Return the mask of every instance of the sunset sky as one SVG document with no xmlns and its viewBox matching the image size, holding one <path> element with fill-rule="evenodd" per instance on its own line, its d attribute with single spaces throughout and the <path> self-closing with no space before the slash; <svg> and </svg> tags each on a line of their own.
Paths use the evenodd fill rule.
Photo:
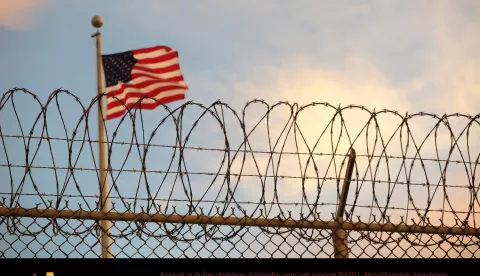
<svg viewBox="0 0 480 276">
<path fill-rule="evenodd" d="M 15 87 L 25 88 L 36 94 L 43 104 L 51 93 L 58 88 L 66 89 L 80 98 L 83 105 L 88 106 L 96 93 L 95 43 L 90 36 L 95 31 L 90 22 L 93 15 L 102 15 L 106 21 L 102 29 L 103 53 L 108 54 L 157 45 L 166 45 L 179 51 L 181 69 L 189 88 L 186 99 L 208 106 L 217 100 L 230 104 L 241 116 L 245 103 L 255 99 L 261 99 L 272 105 L 282 100 L 302 105 L 314 102 L 327 102 L 335 106 L 359 105 L 371 110 L 397 110 L 400 114 L 422 112 L 439 114 L 462 113 L 474 116 L 480 112 L 480 1 L 411 0 L 401 1 L 184 1 L 106 1 L 2 0 L 0 6 L 0 58 L 1 62 L 0 89 L 3 93 Z M 224 148 L 218 123 L 206 120 L 192 135 L 192 146 Z M 308 141 L 313 144 L 327 125 L 333 113 L 317 113 L 327 109 L 318 108 L 307 112 L 301 123 Z M 189 159 L 191 171 L 216 172 L 222 155 L 202 152 Z M 9 103 L 0 113 L 0 126 L 3 134 L 18 135 L 19 128 Z M 466 186 L 474 174 L 479 179 L 478 168 L 466 169 L 452 168 L 448 179 L 454 179 L 453 184 Z M 78 107 L 72 99 L 65 99 L 62 109 L 68 122 L 70 136 L 80 116 Z M 26 122 L 23 131 L 27 133 L 40 110 L 31 99 L 22 107 L 17 107 Z M 23 141 L 9 139 L 9 163 L 25 164 Z M 437 121 L 420 119 L 412 122 L 411 127 L 420 144 Z M 281 193 L 291 201 L 301 201 L 301 183 L 286 180 Z M 123 174 L 118 180 L 125 193 L 134 196 L 140 179 L 134 174 Z M 239 189 L 240 197 L 246 200 L 258 200 L 259 183 L 257 179 L 254 184 L 247 182 Z M 156 110 L 144 112 L 147 137 L 166 112 Z M 280 133 L 290 114 L 284 109 L 273 115 L 272 133 Z M 467 211 L 471 193 L 464 189 L 450 199 L 460 209 Z M 96 185 L 86 187 L 95 180 L 94 172 L 84 176 L 81 171 L 76 180 L 89 194 L 95 194 Z M 346 119 L 350 129 L 359 132 L 368 118 L 361 112 Z M 445 131 L 438 134 L 438 151 L 446 158 L 450 145 L 450 134 Z M 51 114 L 49 136 L 65 137 L 58 115 Z M 172 125 L 165 127 L 155 139 L 160 144 L 175 143 Z M 165 169 L 171 159 L 159 150 L 149 163 L 152 167 Z M 392 134 L 402 121 L 379 118 L 383 133 Z M 284 157 L 283 174 L 299 174 L 295 158 Z M 53 165 L 47 145 L 43 145 L 35 164 Z M 68 166 L 66 145 L 59 143 L 55 151 L 60 164 Z M 472 138 L 468 145 L 471 162 L 478 158 L 480 142 Z M 436 159 L 434 139 L 430 137 L 421 154 Z M 190 180 L 199 192 L 213 180 L 195 176 Z M 258 150 L 269 150 L 265 138 L 267 133 L 264 129 L 257 132 Z M 118 147 L 112 166 L 120 167 L 128 149 Z M 437 164 L 429 164 L 430 182 L 436 183 L 441 179 Z M 405 189 L 392 199 L 393 206 L 404 207 L 407 193 Z M 124 125 L 115 141 L 128 141 L 132 139 L 129 128 Z M 469 120 L 450 121 L 454 131 L 462 132 Z M 252 127 L 264 110 L 258 107 L 246 121 Z M 335 203 L 337 187 L 332 185 L 324 189 L 332 193 L 324 200 Z M 330 140 L 326 139 L 314 152 L 331 152 Z M 371 188 L 364 187 L 363 203 L 372 204 Z M 423 183 L 425 178 L 420 171 L 414 171 L 411 181 Z M 43 182 L 53 175 L 49 172 L 38 172 L 36 181 Z M 89 150 L 79 163 L 91 168 L 91 158 Z M 96 113 L 92 112 L 91 135 L 96 139 Z M 257 159 L 265 174 L 269 155 Z M 437 208 L 444 203 L 442 190 L 433 201 Z M 107 122 L 110 136 L 117 126 L 119 119 Z M 388 155 L 401 155 L 400 150 L 391 144 Z M 185 117 L 191 124 L 199 114 L 198 110 Z M 475 124 L 470 132 L 471 137 L 480 134 L 479 125 Z M 365 143 L 363 139 L 356 148 L 358 153 L 365 153 Z M 246 166 L 250 173 L 255 173 L 252 160 L 247 159 Z M 138 156 L 126 166 L 140 168 Z M 388 174 L 380 169 L 377 180 L 386 180 Z M 329 162 L 329 158 L 317 163 L 321 171 Z M 54 193 L 56 184 L 50 183 L 44 189 Z M 1 149 L 0 164 L 6 164 L 5 152 Z M 72 181 L 67 188 L 72 194 L 77 192 Z M 2 192 L 11 192 L 9 184 L 0 186 Z M 176 108 L 186 101 L 169 103 L 170 108 Z M 340 150 L 346 152 L 349 146 L 343 139 Z M 367 162 L 359 160 L 360 175 Z M 238 147 L 238 137 L 231 133 L 233 143 Z M 235 120 L 230 116 L 230 124 L 235 134 Z M 305 189 L 316 193 L 315 183 Z M 456 150 L 451 158 L 457 160 L 461 156 Z M 416 190 L 415 195 L 424 196 L 428 192 Z M 0 167 L 1 174 L 8 173 L 7 167 Z M 399 169 L 393 169 L 392 178 L 397 176 Z M 286 148 L 294 150 L 291 140 Z M 29 97 L 19 96 L 16 103 Z M 462 150 L 468 150 L 463 139 Z M 35 133 L 40 135 L 42 129 L 36 128 Z M 16 185 L 23 175 L 20 170 Z M 37 198 L 25 202 L 39 202 Z M 239 169 L 238 162 L 231 167 Z"/>
<path fill-rule="evenodd" d="M 111 53 L 158 44 L 169 45 L 179 51 L 183 70 L 192 90 L 188 95 L 189 99 L 208 103 L 215 99 L 232 102 L 237 99 L 242 102 L 255 97 L 271 100 L 320 101 L 363 104 L 385 108 L 397 108 L 401 111 L 476 112 L 480 96 L 476 92 L 479 87 L 478 69 L 479 23 L 477 1 L 334 1 L 285 1 L 280 3 L 276 1 L 226 3 L 222 1 L 189 2 L 143 1 L 141 5 L 128 1 L 84 1 L 80 2 L 8 0 L 3 2 L 0 17 L 2 44 L 1 58 L 8 70 L 3 70 L 1 78 L 2 91 L 17 86 L 29 88 L 41 96 L 56 88 L 67 88 L 86 100 L 91 98 L 93 92 L 86 92 L 95 86 L 93 39 L 89 35 L 94 32 L 89 19 L 98 13 L 106 19 L 103 29 L 104 53 Z M 341 94 L 328 91 L 341 90 Z"/>
</svg>

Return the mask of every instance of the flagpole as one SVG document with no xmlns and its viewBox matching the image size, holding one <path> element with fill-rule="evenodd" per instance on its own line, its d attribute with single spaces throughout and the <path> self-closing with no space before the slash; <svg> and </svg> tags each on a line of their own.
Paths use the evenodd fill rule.
<svg viewBox="0 0 480 276">
<path fill-rule="evenodd" d="M 99 107 L 98 112 L 98 129 L 99 151 L 99 164 L 100 194 L 100 203 L 101 211 L 107 213 L 110 211 L 110 205 L 108 179 L 108 163 L 106 130 L 104 116 L 106 114 L 105 109 L 105 104 L 104 99 L 106 98 L 102 96 L 98 100 Z M 104 90 L 102 71 L 102 62 L 101 58 L 102 50 L 102 43 L 101 34 L 99 30 L 103 25 L 104 21 L 102 17 L 97 15 L 92 18 L 91 22 L 94 27 L 97 28 L 97 32 L 92 35 L 96 41 L 96 55 L 97 77 L 97 91 L 98 95 L 102 94 Z M 111 224 L 109 220 L 100 220 L 101 231 L 100 234 L 101 256 L 103 258 L 112 258 L 111 250 L 112 240 L 108 235 L 110 232 Z"/>
</svg>

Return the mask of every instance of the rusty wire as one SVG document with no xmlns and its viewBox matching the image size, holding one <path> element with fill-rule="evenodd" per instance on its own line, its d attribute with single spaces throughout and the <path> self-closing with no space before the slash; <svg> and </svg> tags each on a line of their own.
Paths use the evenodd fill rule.
<svg viewBox="0 0 480 276">
<path fill-rule="evenodd" d="M 175 214 L 182 216 L 207 216 L 322 221 L 333 221 L 346 165 L 348 148 L 354 147 L 358 152 L 345 219 L 347 223 L 416 225 L 450 229 L 472 229 L 474 234 L 389 232 L 348 229 L 351 255 L 359 257 L 465 257 L 477 257 L 479 253 L 478 227 L 479 189 L 477 167 L 480 155 L 477 135 L 480 115 L 452 114 L 442 116 L 423 112 L 402 115 L 394 110 L 371 111 L 365 107 L 356 105 L 337 107 L 327 103 L 313 103 L 302 106 L 285 102 L 270 105 L 260 99 L 247 102 L 240 114 L 228 104 L 218 101 L 208 106 L 188 101 L 175 108 L 160 103 L 154 114 L 165 112 L 154 119 L 142 109 L 131 109 L 121 118 L 107 123 L 109 174 L 111 188 L 112 212 L 124 213 Z M 0 101 L 0 118 L 8 118 L 8 125 L 0 121 L 0 135 L 3 147 L 0 167 L 2 178 L 0 188 L 2 210 L 33 209 L 99 211 L 97 161 L 96 118 L 98 95 L 86 107 L 74 93 L 61 89 L 53 92 L 44 105 L 35 94 L 25 89 L 17 88 L 5 92 Z M 331 235 L 317 229 L 211 224 L 193 224 L 132 220 L 115 222 L 110 236 L 114 238 L 118 256 L 139 254 L 145 248 L 152 251 L 148 256 L 243 256 L 275 256 L 281 253 L 286 256 L 330 256 Z M 20 256 L 29 252 L 40 253 L 29 248 L 28 237 L 46 237 L 56 245 L 56 253 L 86 255 L 98 244 L 93 242 L 84 254 L 76 250 L 65 253 L 61 248 L 65 243 L 75 248 L 98 233 L 98 224 L 75 218 L 14 216 L 8 212 L 0 217 L 0 236 L 7 243 L 0 246 L 1 256 Z M 220 153 L 220 162 L 212 169 L 188 169 L 193 159 L 186 156 L 191 152 Z M 221 147 L 191 145 L 196 134 L 208 139 L 208 128 L 200 126 L 207 117 L 220 134 Z M 19 93 L 31 97 L 40 110 L 32 119 L 30 127 L 21 121 L 24 101 L 16 102 Z M 302 115 L 311 110 L 326 120 L 323 126 L 319 118 L 319 134 L 310 139 L 306 133 L 316 126 L 302 127 Z M 262 244 L 263 249 L 239 251 L 235 246 L 248 235 L 255 237 L 247 247 L 254 243 Z M 60 95 L 72 98 L 81 111 L 72 117 L 61 103 Z M 153 169 L 157 164 L 147 162 L 155 149 L 167 149 L 170 153 L 157 157 L 167 168 Z M 352 125 L 360 130 L 355 135 L 346 115 L 351 113 L 366 117 L 360 125 L 357 121 Z M 152 239 L 174 241 L 171 249 L 160 245 L 152 249 L 148 244 Z M 419 137 L 414 134 L 417 121 L 431 120 L 422 126 L 426 133 Z M 298 201 L 284 200 L 286 186 L 302 199 Z M 254 149 L 258 141 L 257 133 L 267 139 L 263 143 L 268 149 Z M 249 109 L 264 108 L 253 122 L 249 117 Z M 197 177 L 211 177 L 201 189 L 196 186 Z M 84 173 L 94 173 L 97 183 L 81 179 Z M 55 177 L 35 176 L 35 171 L 51 171 Z M 379 121 L 389 116 L 390 135 Z M 136 189 L 134 194 L 125 192 L 126 180 Z M 172 144 L 157 141 L 168 135 L 175 138 Z M 275 113 L 282 110 L 284 124 L 278 123 Z M 451 167 L 456 165 L 455 177 L 447 180 Z M 293 173 L 291 157 L 296 157 L 297 174 Z M 53 240 L 60 234 L 67 240 L 59 244 Z M 115 153 L 127 148 L 121 161 Z M 60 146 L 67 149 L 66 154 L 57 155 Z M 222 249 L 226 243 L 234 247 L 228 252 Z M 199 114 L 188 117 L 189 110 L 198 110 Z M 124 240 L 134 250 L 119 246 Z M 195 242 L 204 243 L 199 248 L 187 245 Z M 73 246 L 68 237 L 81 239 Z M 304 247 L 302 253 L 294 249 L 299 243 Z M 45 187 L 55 181 L 54 191 Z M 126 132 L 131 140 L 120 140 Z M 455 201 L 460 193 L 464 196 L 459 203 Z M 14 124 L 21 131 L 11 133 Z M 421 193 L 426 193 L 426 199 L 417 199 Z M 88 162 L 81 161 L 86 154 L 90 157 Z M 134 168 L 130 170 L 130 160 L 135 160 Z M 127 241 L 138 236 L 136 244 Z M 150 98 L 144 98 L 139 101 L 157 101 Z M 11 161 L 23 157 L 23 163 Z M 15 141 L 21 141 L 23 146 L 14 145 Z M 451 123 L 462 119 L 462 125 Z M 327 140 L 327 147 L 318 146 Z M 288 186 L 285 181 L 297 181 Z M 57 115 L 55 124 L 50 120 Z"/>
</svg>

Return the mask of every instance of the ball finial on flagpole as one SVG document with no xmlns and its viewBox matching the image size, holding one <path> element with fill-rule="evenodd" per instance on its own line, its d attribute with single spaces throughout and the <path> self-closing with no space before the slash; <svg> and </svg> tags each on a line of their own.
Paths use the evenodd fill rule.
<svg viewBox="0 0 480 276">
<path fill-rule="evenodd" d="M 92 18 L 91 22 L 92 24 L 95 28 L 101 28 L 103 25 L 104 24 L 104 20 L 102 16 L 96 15 Z"/>
</svg>

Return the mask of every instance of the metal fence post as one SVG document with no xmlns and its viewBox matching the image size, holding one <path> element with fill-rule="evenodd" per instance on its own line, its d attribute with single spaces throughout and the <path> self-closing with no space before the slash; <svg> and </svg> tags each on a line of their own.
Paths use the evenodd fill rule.
<svg viewBox="0 0 480 276">
<path fill-rule="evenodd" d="M 352 147 L 350 150 L 349 157 L 343 185 L 341 194 L 339 200 L 339 202 L 336 219 L 339 224 L 344 222 L 343 217 L 345 211 L 345 207 L 348 195 L 349 188 L 354 167 L 355 164 L 356 154 L 355 150 Z M 348 239 L 348 234 L 343 228 L 339 228 L 332 231 L 332 235 L 334 250 L 334 258 L 349 258 Z"/>
<path fill-rule="evenodd" d="M 108 156 L 107 149 L 108 151 L 106 128 L 105 121 L 106 107 L 103 96 L 98 98 L 98 120 L 99 170 L 100 193 L 101 195 L 99 201 L 102 212 L 108 213 L 110 210 L 110 203 L 108 181 Z M 102 95 L 104 91 L 102 61 L 101 57 L 102 51 L 102 45 L 101 34 L 99 30 L 103 25 L 103 18 L 100 16 L 94 16 L 91 22 L 94 27 L 97 28 L 97 32 L 91 35 L 96 39 L 97 82 L 97 95 Z M 102 258 L 112 258 L 112 240 L 109 234 L 111 230 L 111 222 L 107 220 L 102 220 L 100 223 L 100 238 L 101 254 Z"/>
</svg>

